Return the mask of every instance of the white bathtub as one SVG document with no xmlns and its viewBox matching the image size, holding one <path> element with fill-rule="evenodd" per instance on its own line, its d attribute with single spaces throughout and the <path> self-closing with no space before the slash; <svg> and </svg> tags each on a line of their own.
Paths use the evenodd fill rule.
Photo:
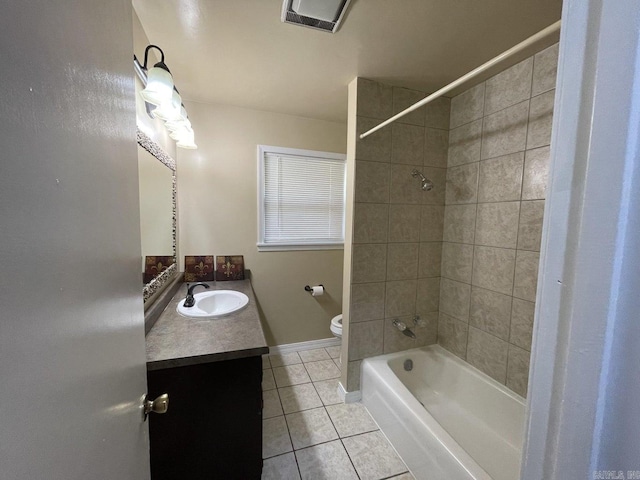
<svg viewBox="0 0 640 480">
<path fill-rule="evenodd" d="M 524 424 L 525 403 L 524 399 L 436 344 L 426 347 L 365 359 L 362 364 L 362 401 L 405 462 L 417 480 L 517 480 L 519 476 Z M 405 371 L 403 365 L 406 359 L 413 360 L 413 371 Z"/>
</svg>

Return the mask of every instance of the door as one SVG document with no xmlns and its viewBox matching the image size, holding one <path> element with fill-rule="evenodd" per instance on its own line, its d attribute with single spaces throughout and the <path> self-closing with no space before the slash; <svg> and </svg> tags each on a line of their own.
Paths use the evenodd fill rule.
<svg viewBox="0 0 640 480">
<path fill-rule="evenodd" d="M 148 430 L 139 406 L 146 389 L 143 317 L 139 266 L 140 256 L 132 55 L 131 0 L 40 0 L 26 2 L 5 2 L 0 17 L 0 202 L 1 215 L 0 270 L 0 474 L 3 480 L 26 479 L 69 480 L 73 479 L 128 480 L 149 478 Z"/>
</svg>

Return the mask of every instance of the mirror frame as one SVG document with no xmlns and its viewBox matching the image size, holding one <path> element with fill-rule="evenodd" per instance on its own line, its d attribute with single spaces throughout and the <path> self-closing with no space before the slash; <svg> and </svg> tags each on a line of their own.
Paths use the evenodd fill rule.
<svg viewBox="0 0 640 480">
<path fill-rule="evenodd" d="M 176 176 L 176 161 L 163 150 L 160 145 L 155 142 L 148 136 L 138 128 L 137 131 L 137 141 L 138 145 L 148 152 L 172 171 L 172 202 L 173 206 L 172 213 L 172 227 L 173 253 L 174 263 L 156 277 L 150 282 L 144 285 L 143 290 L 143 299 L 144 305 L 154 295 L 163 289 L 174 277 L 177 273 L 177 250 L 176 246 L 177 220 L 177 199 Z"/>
</svg>

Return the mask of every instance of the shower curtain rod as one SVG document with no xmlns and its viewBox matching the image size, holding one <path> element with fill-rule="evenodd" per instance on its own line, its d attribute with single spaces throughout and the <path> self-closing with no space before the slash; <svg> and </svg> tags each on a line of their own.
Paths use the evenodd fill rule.
<svg viewBox="0 0 640 480">
<path fill-rule="evenodd" d="M 528 38 L 506 51 L 483 64 L 461 77 L 445 86 L 399 113 L 362 134 L 358 137 L 362 139 L 411 112 L 427 104 L 468 81 L 476 76 L 501 62 L 547 36 L 560 30 L 561 22 L 560 20 Z"/>
</svg>

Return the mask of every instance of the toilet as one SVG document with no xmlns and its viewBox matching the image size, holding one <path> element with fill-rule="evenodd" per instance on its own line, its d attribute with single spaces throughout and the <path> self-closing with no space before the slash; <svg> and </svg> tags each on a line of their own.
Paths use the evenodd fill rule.
<svg viewBox="0 0 640 480">
<path fill-rule="evenodd" d="M 330 326 L 330 329 L 332 333 L 335 337 L 340 338 L 342 337 L 342 314 L 340 314 L 332 318 Z"/>
</svg>

